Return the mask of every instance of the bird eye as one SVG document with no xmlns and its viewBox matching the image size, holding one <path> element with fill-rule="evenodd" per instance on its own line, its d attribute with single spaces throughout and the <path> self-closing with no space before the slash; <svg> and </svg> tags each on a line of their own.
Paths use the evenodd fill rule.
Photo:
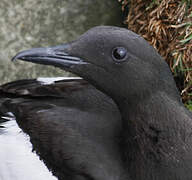
<svg viewBox="0 0 192 180">
<path fill-rule="evenodd" d="M 125 61 L 125 58 L 127 54 L 127 49 L 123 47 L 117 47 L 115 48 L 114 48 L 112 52 L 112 56 L 114 60 L 114 61 L 118 62 L 122 62 Z"/>
</svg>

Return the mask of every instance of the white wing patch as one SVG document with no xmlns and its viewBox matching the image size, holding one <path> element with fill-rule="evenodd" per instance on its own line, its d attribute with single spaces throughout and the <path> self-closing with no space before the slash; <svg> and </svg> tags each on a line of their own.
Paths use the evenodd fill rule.
<svg viewBox="0 0 192 180">
<path fill-rule="evenodd" d="M 79 79 L 83 79 L 79 77 L 52 77 L 54 78 L 50 77 L 49 78 L 45 77 L 40 77 L 36 79 L 38 80 L 37 81 L 41 82 L 44 86 L 45 85 L 53 84 L 57 81 L 66 80 L 71 80 L 76 79 L 74 80 Z"/>
<path fill-rule="evenodd" d="M 29 140 L 29 137 L 24 133 L 22 131 L 18 126 L 16 122 L 14 117 L 10 115 L 11 116 L 5 117 L 0 117 L 3 119 L 10 120 L 8 121 L 0 124 L 0 161 L 1 159 L 0 168 L 0 180 L 57 180 L 47 168 L 43 162 L 39 158 L 36 154 L 37 153 L 32 152 L 32 145 Z"/>
</svg>

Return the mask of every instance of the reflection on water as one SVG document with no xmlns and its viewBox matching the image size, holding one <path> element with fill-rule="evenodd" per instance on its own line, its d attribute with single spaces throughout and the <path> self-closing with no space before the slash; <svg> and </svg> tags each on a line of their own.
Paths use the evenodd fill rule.
<svg viewBox="0 0 192 180">
<path fill-rule="evenodd" d="M 11 118 L 3 117 L 0 124 L 0 161 L 1 159 L 0 168 L 0 180 L 57 180 L 57 178 L 52 175 L 42 161 L 40 161 L 38 156 L 34 153 L 32 151 L 32 145 L 29 140 L 29 137 L 25 134 L 22 131 L 18 126 L 14 118 Z M 7 122 L 2 122 L 2 120 L 4 120 Z"/>
</svg>

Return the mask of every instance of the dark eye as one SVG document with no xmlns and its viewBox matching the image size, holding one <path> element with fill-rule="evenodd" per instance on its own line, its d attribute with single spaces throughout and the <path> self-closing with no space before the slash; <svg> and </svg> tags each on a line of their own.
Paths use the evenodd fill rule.
<svg viewBox="0 0 192 180">
<path fill-rule="evenodd" d="M 125 61 L 125 58 L 127 54 L 127 49 L 123 47 L 117 47 L 113 49 L 112 54 L 113 59 L 117 62 L 121 62 Z"/>
</svg>

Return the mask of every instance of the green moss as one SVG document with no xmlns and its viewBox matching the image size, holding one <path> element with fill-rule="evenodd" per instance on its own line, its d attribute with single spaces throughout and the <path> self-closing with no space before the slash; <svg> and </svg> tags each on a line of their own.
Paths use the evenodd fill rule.
<svg viewBox="0 0 192 180">
<path fill-rule="evenodd" d="M 191 112 L 192 110 L 192 100 L 189 100 L 185 105 Z"/>
</svg>

